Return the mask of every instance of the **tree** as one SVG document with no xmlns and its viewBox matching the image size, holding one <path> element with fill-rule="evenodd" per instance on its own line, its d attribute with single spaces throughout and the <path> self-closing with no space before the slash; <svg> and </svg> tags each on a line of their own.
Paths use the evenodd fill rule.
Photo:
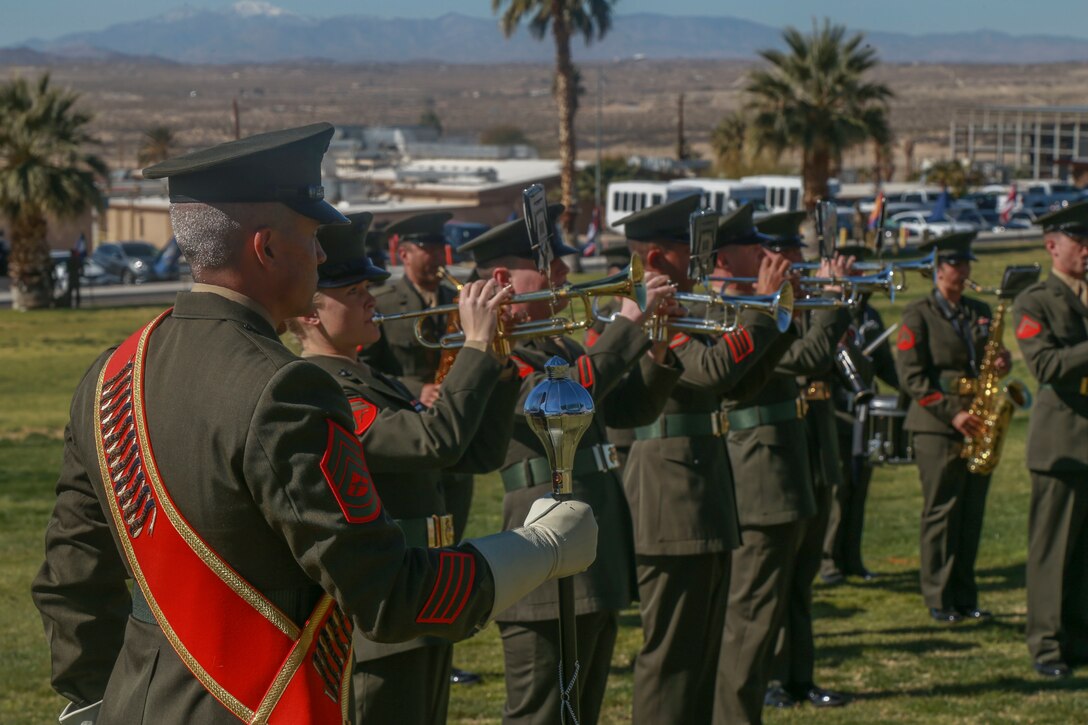
<svg viewBox="0 0 1088 725">
<path fill-rule="evenodd" d="M 617 0 L 492 0 L 492 10 L 497 13 L 502 11 L 501 27 L 505 37 L 510 37 L 524 19 L 528 19 L 529 33 L 538 40 L 543 39 L 550 29 L 555 44 L 556 56 L 555 94 L 558 113 L 558 135 L 561 169 L 562 200 L 566 208 L 562 220 L 562 226 L 569 239 L 574 239 L 575 168 L 576 148 L 574 121 L 577 103 L 577 75 L 571 56 L 570 43 L 572 34 L 580 33 L 587 44 L 604 37 L 612 25 L 612 7 Z"/>
<path fill-rule="evenodd" d="M 10 221 L 11 254 L 9 270 L 12 283 L 13 307 L 23 310 L 48 306 L 52 299 L 52 269 L 46 237 L 47 216 L 72 217 L 101 204 L 101 195 L 94 181 L 108 176 L 107 166 L 99 157 L 83 150 L 97 142 L 86 130 L 92 116 L 75 108 L 79 95 L 69 90 L 50 87 L 50 75 L 46 74 L 34 82 L 18 79 L 0 86 L 0 210 Z"/>
<path fill-rule="evenodd" d="M 625 157 L 606 156 L 601 159 L 601 176 L 602 198 L 610 183 L 620 181 L 632 179 L 635 171 L 627 164 Z M 578 173 L 576 179 L 577 197 L 580 202 L 594 202 L 596 194 L 596 165 L 583 167 Z"/>
<path fill-rule="evenodd" d="M 957 160 L 945 160 L 932 163 L 924 172 L 924 183 L 938 185 L 955 197 L 962 197 L 967 191 L 969 186 L 983 183 L 983 176 L 976 171 L 970 170 Z"/>
<path fill-rule="evenodd" d="M 782 34 L 789 51 L 764 50 L 759 53 L 771 66 L 750 72 L 746 90 L 749 95 L 754 139 L 760 148 L 769 148 L 779 154 L 791 148 L 801 151 L 805 206 L 810 212 L 820 198 L 826 197 L 830 166 L 843 150 L 871 139 L 881 141 L 891 138 L 887 115 L 887 102 L 894 94 L 885 84 L 865 81 L 864 75 L 878 64 L 874 48 L 866 45 L 861 33 L 845 39 L 846 29 L 825 19 L 821 28 L 814 25 L 812 34 L 807 36 L 790 26 Z"/>
<path fill-rule="evenodd" d="M 176 149 L 177 140 L 173 130 L 166 126 L 152 126 L 144 131 L 142 144 L 137 155 L 139 166 L 149 166 L 164 161 L 172 156 Z"/>
<path fill-rule="evenodd" d="M 735 111 L 722 118 L 712 132 L 710 142 L 716 158 L 719 169 L 724 173 L 729 174 L 744 165 L 746 151 L 749 122 L 743 112 Z"/>
</svg>

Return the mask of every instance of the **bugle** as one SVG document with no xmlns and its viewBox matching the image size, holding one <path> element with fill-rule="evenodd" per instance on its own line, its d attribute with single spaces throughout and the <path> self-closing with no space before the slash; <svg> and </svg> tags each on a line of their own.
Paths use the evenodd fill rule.
<svg viewBox="0 0 1088 725">
<path fill-rule="evenodd" d="M 579 299 L 583 305 L 583 318 L 554 316 L 546 319 L 519 323 L 507 326 L 500 324 L 494 344 L 502 354 L 508 354 L 511 341 L 566 334 L 590 327 L 595 320 L 591 312 L 594 300 L 602 296 L 623 296 L 631 298 L 644 310 L 647 304 L 646 291 L 643 283 L 644 271 L 641 256 L 633 254 L 629 265 L 622 272 L 601 279 L 554 289 L 548 289 L 514 295 L 504 305 L 540 302 L 549 302 L 554 305 L 565 300 Z M 424 309 L 384 315 L 375 314 L 374 322 L 381 325 L 404 320 L 415 320 L 415 335 L 421 345 L 433 349 L 459 348 L 464 345 L 465 337 L 462 331 L 450 332 L 435 340 L 427 339 L 422 327 L 425 318 L 437 315 L 447 315 L 459 309 L 457 304 L 446 304 Z"/>
</svg>

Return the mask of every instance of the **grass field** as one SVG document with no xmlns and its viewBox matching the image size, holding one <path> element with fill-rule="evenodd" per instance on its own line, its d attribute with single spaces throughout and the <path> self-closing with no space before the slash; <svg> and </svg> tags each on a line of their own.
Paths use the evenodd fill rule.
<svg viewBox="0 0 1088 725">
<path fill-rule="evenodd" d="M 866 524 L 865 555 L 868 566 L 882 575 L 875 582 L 816 588 L 817 678 L 821 685 L 849 692 L 856 700 L 843 710 L 816 712 L 807 707 L 767 714 L 767 722 L 875 723 L 880 722 L 1070 723 L 1088 720 L 1088 679 L 1079 677 L 1056 684 L 1034 675 L 1023 639 L 1025 611 L 1024 564 L 1030 483 L 1023 463 L 1027 415 L 1017 414 L 990 493 L 978 565 L 982 605 L 996 612 L 993 623 L 942 628 L 929 621 L 917 585 L 917 539 L 920 492 L 914 467 L 880 469 L 874 475 Z M 150 308 L 121 308 L 90 311 L 47 311 L 26 315 L 0 310 L 0 604 L 7 613 L 0 622 L 0 723 L 51 723 L 63 704 L 50 690 L 48 655 L 39 620 L 29 598 L 29 584 L 41 560 L 44 525 L 49 513 L 70 396 L 84 371 L 105 346 L 117 342 L 159 310 Z M 465 723 L 497 723 L 504 695 L 501 652 L 496 627 L 455 648 L 455 664 L 484 674 L 484 686 L 454 688 L 450 721 Z M 629 721 L 633 661 L 642 640 L 636 611 L 624 613 L 604 715 L 605 722 Z M 479 478 L 470 535 L 494 531 L 500 524 L 501 488 L 495 475 Z M 1004 264 L 1045 261 L 1041 249 L 985 253 L 975 267 L 975 279 L 984 284 L 997 284 Z M 904 304 L 928 291 L 928 283 L 912 278 L 912 289 L 893 306 L 880 304 L 887 323 L 896 321 Z M 1014 374 L 1034 386 L 1013 344 Z"/>
</svg>

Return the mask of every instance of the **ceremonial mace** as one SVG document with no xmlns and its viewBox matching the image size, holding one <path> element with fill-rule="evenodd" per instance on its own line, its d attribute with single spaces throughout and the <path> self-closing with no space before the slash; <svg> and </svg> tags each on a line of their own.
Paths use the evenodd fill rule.
<svg viewBox="0 0 1088 725">
<path fill-rule="evenodd" d="M 545 450 L 552 473 L 552 497 L 558 501 L 572 500 L 572 471 L 575 454 L 582 436 L 591 423 L 594 412 L 594 402 L 588 391 L 569 377 L 569 363 L 556 355 L 545 364 L 547 378 L 531 390 L 524 405 L 524 414 L 530 428 L 540 440 Z M 566 725 L 576 725 L 579 721 L 579 704 L 577 678 L 579 670 L 577 655 L 576 630 L 573 577 L 564 577 L 557 580 L 559 609 L 560 649 L 559 654 L 560 722 Z"/>
</svg>

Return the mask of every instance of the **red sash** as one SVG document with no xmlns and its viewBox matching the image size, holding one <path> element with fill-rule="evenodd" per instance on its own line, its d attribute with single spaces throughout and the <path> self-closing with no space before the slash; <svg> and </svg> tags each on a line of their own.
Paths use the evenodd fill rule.
<svg viewBox="0 0 1088 725">
<path fill-rule="evenodd" d="M 341 724 L 348 720 L 348 689 L 351 673 L 351 625 L 330 596 L 323 595 L 302 630 L 216 554 L 176 509 L 157 468 L 148 434 L 143 386 L 148 342 L 152 332 L 169 313 L 169 309 L 119 346 L 99 375 L 96 394 L 95 423 L 99 465 L 110 510 L 129 566 L 153 615 L 176 653 L 200 683 L 235 716 L 247 723 Z"/>
</svg>

